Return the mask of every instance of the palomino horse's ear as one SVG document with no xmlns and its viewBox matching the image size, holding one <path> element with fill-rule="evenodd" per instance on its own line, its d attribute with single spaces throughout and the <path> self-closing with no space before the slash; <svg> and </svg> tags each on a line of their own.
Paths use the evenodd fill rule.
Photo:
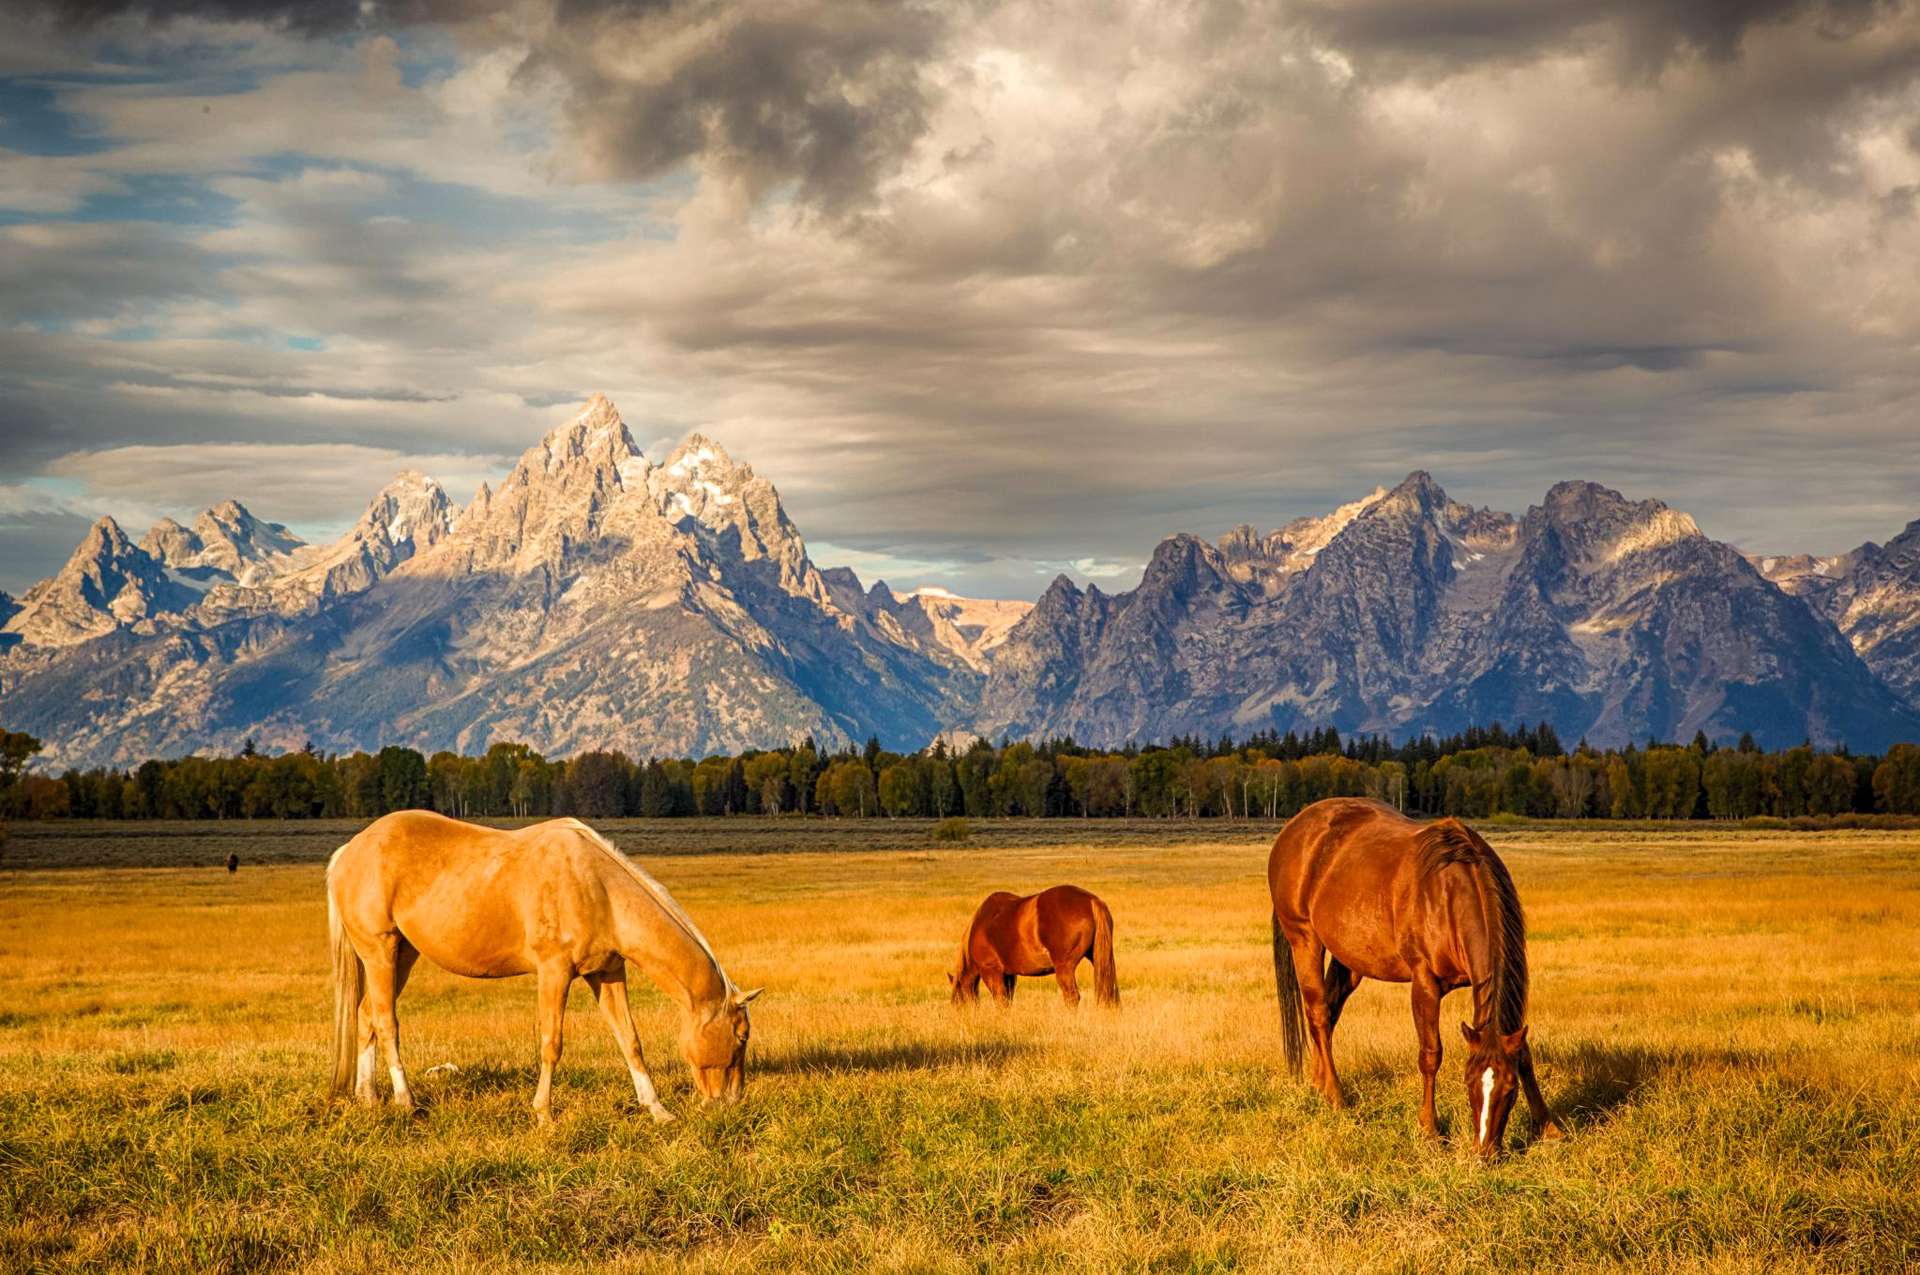
<svg viewBox="0 0 1920 1275">
<path fill-rule="evenodd" d="M 1502 1036 L 1502 1043 L 1505 1050 L 1509 1054 L 1517 1054 L 1526 1044 L 1528 1025 L 1523 1025 L 1518 1031 Z"/>
<path fill-rule="evenodd" d="M 1466 1022 L 1462 1021 L 1460 1025 L 1463 1037 L 1470 1046 L 1478 1048 L 1482 1041 L 1482 1035 Z"/>
<path fill-rule="evenodd" d="M 764 991 L 764 987 L 741 993 L 737 993 L 734 999 L 736 1004 L 743 1006 L 749 1003 L 759 996 Z"/>
</svg>

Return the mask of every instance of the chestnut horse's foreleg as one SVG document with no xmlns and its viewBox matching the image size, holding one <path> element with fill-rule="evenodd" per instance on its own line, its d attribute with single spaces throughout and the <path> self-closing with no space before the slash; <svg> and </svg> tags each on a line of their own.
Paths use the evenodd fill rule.
<svg viewBox="0 0 1920 1275">
<path fill-rule="evenodd" d="M 1442 1060 L 1442 1039 L 1439 1027 L 1439 1008 L 1444 991 L 1429 971 L 1416 968 L 1413 976 L 1411 1002 L 1415 1029 L 1419 1044 L 1419 1064 L 1422 1082 L 1422 1099 L 1419 1118 L 1425 1137 L 1439 1139 L 1435 1106 L 1435 1079 Z"/>
<path fill-rule="evenodd" d="M 666 1123 L 676 1119 L 660 1101 L 643 1057 L 632 1018 L 623 969 L 615 974 L 587 974 L 586 980 L 593 991 L 618 1049 L 628 1065 L 638 1099 L 657 1122 Z"/>
<path fill-rule="evenodd" d="M 1016 977 L 998 969 L 982 970 L 982 979 L 995 1002 L 1003 1007 L 1010 1005 L 1017 983 Z"/>
<path fill-rule="evenodd" d="M 1541 1140 L 1557 1140 L 1565 1137 L 1564 1132 L 1554 1119 L 1540 1091 L 1535 1075 L 1530 1045 L 1524 1042 L 1516 1057 L 1516 1064 L 1532 1120 Z"/>
<path fill-rule="evenodd" d="M 414 1110 L 414 1103 L 399 1056 L 395 1002 L 404 978 L 399 972 L 403 962 L 409 969 L 412 961 L 401 954 L 411 947 L 396 933 L 376 936 L 373 953 L 361 955 L 366 977 L 366 998 L 375 1035 L 386 1059 L 393 1088 L 393 1104 L 405 1111 Z"/>
<path fill-rule="evenodd" d="M 544 1125 L 551 1124 L 550 1094 L 553 1069 L 561 1056 L 562 1034 L 567 996 L 573 979 L 573 970 L 562 966 L 543 966 L 538 971 L 538 1018 L 541 1066 L 533 1106 L 537 1123 Z"/>
<path fill-rule="evenodd" d="M 359 1053 L 356 1071 L 356 1097 L 363 1105 L 372 1106 L 378 1102 L 375 1075 L 378 1049 L 370 995 L 363 994 L 358 1011 L 358 1035 Z M 396 947 L 393 977 L 393 995 L 396 1005 L 419 954 L 418 950 L 402 937 Z"/>
<path fill-rule="evenodd" d="M 1333 1022 L 1322 964 L 1324 947 L 1315 937 L 1307 936 L 1291 942 L 1291 949 L 1314 1056 L 1312 1082 L 1332 1106 L 1343 1109 L 1346 1105 L 1333 1061 L 1331 1049 Z"/>
</svg>

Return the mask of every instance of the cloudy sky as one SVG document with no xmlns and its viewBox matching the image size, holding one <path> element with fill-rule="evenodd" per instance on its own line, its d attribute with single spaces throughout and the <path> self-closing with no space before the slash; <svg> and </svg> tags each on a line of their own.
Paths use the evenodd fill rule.
<svg viewBox="0 0 1920 1275">
<path fill-rule="evenodd" d="M 596 389 L 611 395 L 650 456 L 698 428 L 775 480 L 817 559 L 894 582 L 1031 598 L 1057 570 L 1124 586 L 1164 533 L 1276 525 L 1426 467 L 1455 497 L 1520 513 L 1559 478 L 1588 477 L 1692 511 L 1708 532 L 1756 551 L 1836 551 L 1896 533 L 1920 506 L 1920 7 L 1867 0 L 1332 0 L 1295 4 L 800 0 L 12 0 L 0 15 L 0 587 L 15 593 L 58 566 L 93 516 L 111 511 L 131 532 L 231 496 L 313 538 L 338 533 L 393 470 L 422 467 L 463 499 Z"/>
</svg>

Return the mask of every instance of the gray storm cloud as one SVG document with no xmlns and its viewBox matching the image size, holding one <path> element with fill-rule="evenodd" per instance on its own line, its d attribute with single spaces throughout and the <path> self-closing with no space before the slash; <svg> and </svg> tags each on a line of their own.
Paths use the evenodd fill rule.
<svg viewBox="0 0 1920 1275">
<path fill-rule="evenodd" d="M 224 106 L 73 89 L 71 105 L 138 141 L 123 164 L 198 169 L 236 212 L 215 232 L 139 220 L 0 226 L 0 269 L 0 410 L 19 423 L 6 447 L 29 467 L 116 444 L 344 441 L 414 453 L 516 451 L 573 395 L 604 388 L 648 437 L 702 427 L 777 480 L 811 539 L 883 559 L 953 565 L 963 582 L 1015 592 L 1069 561 L 1140 562 L 1161 533 L 1283 521 L 1426 466 L 1461 496 L 1519 509 L 1559 477 L 1594 477 L 1692 509 L 1712 533 L 1773 549 L 1840 549 L 1913 518 L 1920 297 L 1898 282 L 1920 275 L 1920 15 L 1910 3 L 1408 0 L 1292 5 L 762 3 L 193 4 L 41 4 L 28 22 L 58 41 L 214 24 L 335 50 L 329 72 L 263 82 L 241 124 Z M 614 219 L 611 238 L 453 245 L 427 216 L 391 216 L 407 171 Z M 447 31 L 463 69 L 447 86 L 407 87 L 385 36 Z M 35 166 L 36 192 L 129 180 L 111 152 Z M 252 159 L 306 144 L 321 160 L 294 176 L 252 172 Z M 329 353 L 308 358 L 233 332 L 323 335 Z M 91 330 L 115 320 L 154 328 L 151 341 L 112 344 Z M 530 130 L 543 137 L 536 155 L 494 153 Z M 305 124 L 324 108 L 342 121 L 321 140 Z"/>
</svg>

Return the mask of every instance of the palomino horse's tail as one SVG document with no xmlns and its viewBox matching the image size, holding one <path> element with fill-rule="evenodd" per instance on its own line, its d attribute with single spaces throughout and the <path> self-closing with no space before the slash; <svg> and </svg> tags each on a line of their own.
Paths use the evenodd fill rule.
<svg viewBox="0 0 1920 1275">
<path fill-rule="evenodd" d="M 1092 902 L 1094 935 L 1091 953 L 1096 1001 L 1102 1005 L 1117 1007 L 1121 1003 L 1113 951 L 1111 911 L 1103 901 L 1095 898 Z"/>
<path fill-rule="evenodd" d="M 333 1097 L 350 1091 L 355 1080 L 359 1011 L 365 984 L 364 968 L 346 933 L 331 886 L 331 872 L 328 876 L 328 925 L 334 999 L 333 1061 L 329 1093 Z"/>
<path fill-rule="evenodd" d="M 1303 998 L 1290 946 L 1286 941 L 1276 912 L 1272 918 L 1272 949 L 1283 1044 L 1288 1067 L 1296 1076 L 1300 1074 L 1305 1045 L 1305 1027 Z"/>
</svg>

